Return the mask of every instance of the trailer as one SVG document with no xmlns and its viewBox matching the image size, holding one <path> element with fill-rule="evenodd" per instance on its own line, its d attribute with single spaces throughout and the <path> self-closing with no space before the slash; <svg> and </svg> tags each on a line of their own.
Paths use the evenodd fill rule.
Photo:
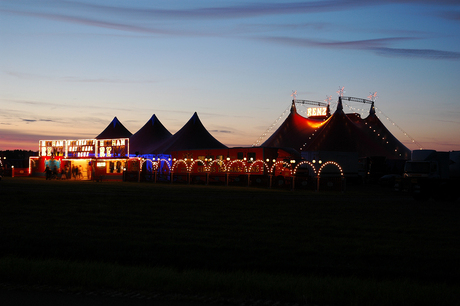
<svg viewBox="0 0 460 306">
<path fill-rule="evenodd" d="M 460 151 L 440 152 L 433 150 L 417 150 L 412 152 L 412 159 L 405 163 L 403 184 L 416 200 L 426 200 L 433 198 L 443 200 L 455 201 L 460 197 L 460 193 L 458 189 L 460 186 Z"/>
</svg>

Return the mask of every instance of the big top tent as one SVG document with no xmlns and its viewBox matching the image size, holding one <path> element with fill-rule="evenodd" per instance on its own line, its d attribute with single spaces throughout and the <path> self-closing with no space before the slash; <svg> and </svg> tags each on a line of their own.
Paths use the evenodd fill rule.
<svg viewBox="0 0 460 306">
<path fill-rule="evenodd" d="M 290 113 L 284 122 L 280 126 L 261 146 L 264 147 L 274 147 L 291 148 L 299 150 L 305 142 L 305 138 L 308 138 L 324 125 L 325 121 L 321 119 L 314 119 L 306 118 L 298 114 L 294 100 L 291 107 Z"/>
<path fill-rule="evenodd" d="M 389 159 L 395 159 L 406 160 L 410 158 L 410 150 L 401 143 L 384 125 L 376 115 L 372 106 L 369 116 L 363 119 L 357 114 L 345 114 L 343 110 L 342 98 L 339 97 L 337 108 L 333 115 L 326 119 L 305 118 L 297 113 L 294 99 L 290 114 L 280 126 L 261 146 L 266 147 L 289 147 L 302 152 L 316 152 L 320 151 L 329 152 L 353 152 L 357 153 L 359 157 L 369 157 L 380 156 Z"/>
</svg>

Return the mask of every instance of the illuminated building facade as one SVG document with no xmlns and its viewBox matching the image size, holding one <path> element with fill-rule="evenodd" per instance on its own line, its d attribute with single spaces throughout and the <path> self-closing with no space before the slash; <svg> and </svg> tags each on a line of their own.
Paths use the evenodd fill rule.
<svg viewBox="0 0 460 306">
<path fill-rule="evenodd" d="M 101 179 L 118 180 L 122 178 L 123 172 L 127 169 L 129 157 L 129 138 L 119 138 L 115 139 L 89 139 L 67 140 L 39 140 L 39 157 L 30 157 L 30 166 L 32 176 L 45 176 L 47 168 L 56 176 L 63 179 L 80 179 L 84 180 Z"/>
</svg>

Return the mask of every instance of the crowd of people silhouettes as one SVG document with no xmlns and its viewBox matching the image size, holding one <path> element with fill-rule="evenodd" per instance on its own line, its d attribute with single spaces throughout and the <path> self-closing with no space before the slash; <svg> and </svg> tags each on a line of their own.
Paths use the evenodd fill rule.
<svg viewBox="0 0 460 306">
<path fill-rule="evenodd" d="M 77 180 L 77 179 L 81 180 L 83 177 L 82 166 L 80 165 L 78 166 L 74 165 L 70 167 L 66 165 L 64 169 L 59 168 L 55 166 L 52 169 L 48 166 L 46 166 L 45 173 L 46 180 L 59 179 L 57 180 L 64 179 L 73 179 Z"/>
</svg>

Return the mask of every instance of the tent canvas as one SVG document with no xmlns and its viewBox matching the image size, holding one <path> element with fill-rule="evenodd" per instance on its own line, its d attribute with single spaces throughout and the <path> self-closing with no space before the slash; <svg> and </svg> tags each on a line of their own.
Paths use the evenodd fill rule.
<svg viewBox="0 0 460 306">
<path fill-rule="evenodd" d="M 196 112 L 195 112 L 189 121 L 177 132 L 157 147 L 150 153 L 155 154 L 169 154 L 173 151 L 183 150 L 204 149 L 211 149 L 228 148 L 211 135 L 203 125 Z"/>
<path fill-rule="evenodd" d="M 99 139 L 106 139 L 125 138 L 129 138 L 132 134 L 128 129 L 124 127 L 122 123 L 116 118 L 118 117 L 114 117 L 112 121 L 99 135 L 94 138 Z"/>
<path fill-rule="evenodd" d="M 163 125 L 154 114 L 145 124 L 145 125 L 134 134 L 130 138 L 130 152 L 142 155 L 151 153 L 154 149 L 166 140 L 170 138 L 172 135 Z"/>
</svg>

